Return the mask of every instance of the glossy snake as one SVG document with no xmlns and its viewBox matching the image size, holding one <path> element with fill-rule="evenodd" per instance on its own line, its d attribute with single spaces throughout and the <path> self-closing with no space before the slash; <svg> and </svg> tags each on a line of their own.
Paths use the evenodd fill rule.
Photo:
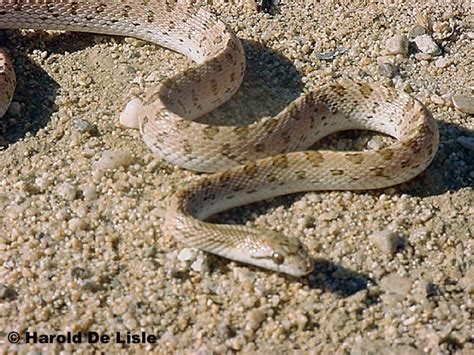
<svg viewBox="0 0 474 355">
<path fill-rule="evenodd" d="M 290 104 L 277 116 L 245 126 L 214 126 L 193 122 L 199 117 L 211 111 L 229 99 L 239 87 L 245 71 L 245 58 L 240 41 L 224 24 L 202 9 L 185 5 L 168 5 L 165 1 L 33 0 L 0 0 L 0 29 L 26 28 L 77 31 L 136 37 L 169 48 L 193 59 L 197 64 L 192 68 L 180 73 L 149 91 L 137 114 L 143 139 L 153 152 L 163 159 L 187 169 L 206 172 L 219 172 L 201 178 L 178 190 L 171 198 L 163 230 L 186 244 L 231 259 L 298 276 L 312 272 L 313 262 L 305 248 L 296 240 L 271 231 L 257 230 L 243 226 L 210 224 L 204 220 L 211 215 L 230 208 L 279 195 L 309 190 L 354 190 L 377 189 L 401 183 L 416 176 L 430 164 L 438 147 L 438 129 L 431 115 L 421 103 L 405 93 L 372 84 L 360 84 L 344 80 L 303 95 Z M 398 140 L 391 146 L 377 150 L 359 152 L 303 151 L 329 133 L 349 129 L 373 130 L 387 134 Z M 0 53 L 0 115 L 5 112 L 13 95 L 15 79 L 11 63 L 4 51 Z"/>
</svg>

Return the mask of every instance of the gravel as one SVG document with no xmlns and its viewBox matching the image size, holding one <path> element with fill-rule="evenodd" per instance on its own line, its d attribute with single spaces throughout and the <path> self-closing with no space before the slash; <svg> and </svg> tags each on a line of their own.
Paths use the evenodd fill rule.
<svg viewBox="0 0 474 355">
<path fill-rule="evenodd" d="M 31 330 L 48 334 L 88 332 L 156 335 L 156 344 L 100 344 L 10 344 L 2 340 L 1 351 L 27 353 L 86 352 L 233 353 L 393 353 L 422 354 L 473 353 L 473 235 L 474 231 L 473 154 L 457 142 L 472 135 L 472 115 L 454 108 L 456 94 L 472 96 L 472 28 L 469 23 L 467 2 L 409 1 L 360 5 L 298 0 L 281 1 L 270 13 L 253 11 L 248 5 L 207 5 L 243 39 L 249 63 L 242 88 L 231 101 L 202 121 L 242 125 L 279 112 L 303 92 L 342 77 L 381 82 L 410 92 L 427 106 L 439 124 L 442 142 L 432 165 L 418 177 L 402 185 L 375 191 L 341 191 L 301 193 L 234 209 L 213 218 L 220 223 L 238 223 L 275 230 L 301 240 L 315 258 L 315 271 L 306 278 L 295 279 L 226 260 L 199 252 L 193 259 L 182 261 L 184 246 L 161 231 L 169 195 L 179 186 L 195 179 L 198 175 L 172 166 L 153 156 L 142 141 L 138 131 L 119 126 L 119 117 L 127 102 L 192 64 L 191 60 L 149 44 L 104 36 L 53 32 L 8 31 L 7 49 L 14 57 L 19 84 L 14 100 L 17 104 L 0 123 L 2 138 L 0 190 L 0 327 L 6 332 Z M 324 139 L 317 147 L 327 149 L 364 149 L 384 144 L 391 139 L 373 134 L 345 133 Z M 400 39 L 394 52 L 386 43 L 393 36 L 416 37 L 429 35 L 450 61 L 442 66 L 432 54 L 420 53 Z M 403 238 L 403 247 L 392 254 L 380 250 L 368 236 L 390 228 Z M 81 119 L 97 128 L 99 136 L 78 131 L 73 122 Z M 400 74 L 389 78 L 378 72 L 380 63 L 391 63 Z M 315 53 L 337 53 L 331 60 L 316 59 Z M 412 30 L 416 25 L 427 29 L 424 34 Z M 101 167 L 94 164 L 110 154 Z"/>
</svg>

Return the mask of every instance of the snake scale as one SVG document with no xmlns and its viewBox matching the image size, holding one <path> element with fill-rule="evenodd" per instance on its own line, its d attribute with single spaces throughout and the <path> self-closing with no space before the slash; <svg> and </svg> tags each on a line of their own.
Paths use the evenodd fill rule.
<svg viewBox="0 0 474 355">
<path fill-rule="evenodd" d="M 280 195 L 303 191 L 379 189 L 404 182 L 416 176 L 430 164 L 437 150 L 439 139 L 437 126 L 430 112 L 417 100 L 405 93 L 380 85 L 341 80 L 300 96 L 276 116 L 245 126 L 216 126 L 197 123 L 195 119 L 211 111 L 228 100 L 240 86 L 245 70 L 245 55 L 239 39 L 220 21 L 211 14 L 184 1 L 134 0 L 20 0 L 0 0 L 0 29 L 21 28 L 76 31 L 135 37 L 166 47 L 189 57 L 196 62 L 195 66 L 174 76 L 147 92 L 136 113 L 144 141 L 157 156 L 183 168 L 215 174 L 205 175 L 181 188 L 170 199 L 163 230 L 185 244 L 231 259 L 300 277 L 313 271 L 313 261 L 306 249 L 298 240 L 272 231 L 249 228 L 245 226 L 211 224 L 205 219 L 223 210 Z M 375 150 L 351 152 L 306 150 L 315 142 L 333 132 L 352 129 L 377 131 L 394 137 L 396 141 L 390 146 Z M 3 50 L 0 54 L 0 114 L 5 112 L 11 100 L 15 85 L 15 76 L 10 59 Z"/>
</svg>

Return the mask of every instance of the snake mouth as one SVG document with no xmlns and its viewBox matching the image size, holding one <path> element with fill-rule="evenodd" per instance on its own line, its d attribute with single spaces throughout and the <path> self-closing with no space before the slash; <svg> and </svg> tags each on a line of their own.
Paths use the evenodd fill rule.
<svg viewBox="0 0 474 355">
<path fill-rule="evenodd" d="M 315 267 L 313 258 L 307 255 L 302 258 L 296 263 L 289 264 L 279 267 L 275 270 L 280 272 L 297 278 L 304 277 L 310 274 L 314 271 Z"/>
<path fill-rule="evenodd" d="M 302 263 L 299 268 L 299 272 L 294 274 L 294 276 L 301 277 L 307 276 L 313 272 L 315 268 L 313 259 L 309 257 L 306 257 Z"/>
</svg>

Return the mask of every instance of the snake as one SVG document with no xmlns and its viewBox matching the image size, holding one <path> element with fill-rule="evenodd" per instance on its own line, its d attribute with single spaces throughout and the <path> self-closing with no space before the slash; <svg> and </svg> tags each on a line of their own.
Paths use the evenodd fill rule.
<svg viewBox="0 0 474 355">
<path fill-rule="evenodd" d="M 17 29 L 62 30 L 133 37 L 165 47 L 192 59 L 196 64 L 147 90 L 131 115 L 136 118 L 143 140 L 156 156 L 182 168 L 205 173 L 179 188 L 170 196 L 162 229 L 165 235 L 170 235 L 186 245 L 239 262 L 297 277 L 305 276 L 314 271 L 314 260 L 307 248 L 297 238 L 274 231 L 240 225 L 211 223 L 209 217 L 225 210 L 282 195 L 307 191 L 380 189 L 399 184 L 415 177 L 427 168 L 435 156 L 439 143 L 439 132 L 432 114 L 419 100 L 400 90 L 384 85 L 341 78 L 304 92 L 276 115 L 245 125 L 222 126 L 200 123 L 198 119 L 228 101 L 239 88 L 246 70 L 245 50 L 236 34 L 215 15 L 188 1 L 126 0 L 0 0 L 0 29 Z M 393 137 L 393 143 L 377 149 L 358 151 L 313 150 L 311 146 L 325 136 L 343 130 L 370 130 Z M 11 59 L 3 49 L 0 53 L 0 114 L 4 114 L 12 99 L 16 81 Z"/>
</svg>

